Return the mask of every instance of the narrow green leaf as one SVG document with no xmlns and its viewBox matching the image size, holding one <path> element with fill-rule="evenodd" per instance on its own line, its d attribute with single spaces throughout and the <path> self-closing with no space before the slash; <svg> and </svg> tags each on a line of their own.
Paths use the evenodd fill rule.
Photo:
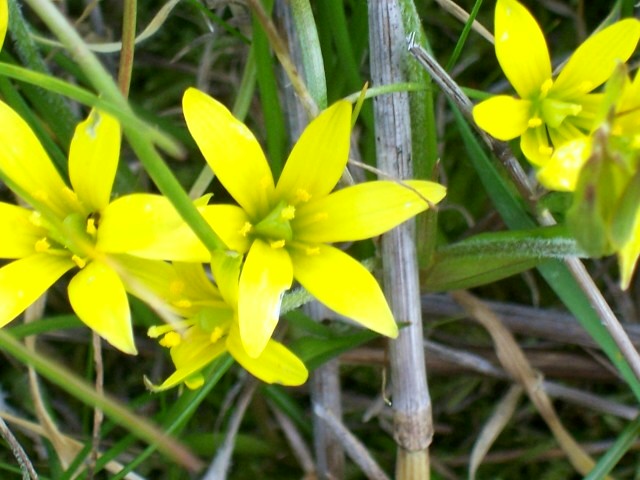
<svg viewBox="0 0 640 480">
<path fill-rule="evenodd" d="M 607 476 L 613 469 L 618 462 L 634 445 L 640 434 L 640 417 L 637 417 L 625 427 L 614 443 L 605 454 L 600 459 L 595 466 L 583 480 L 601 480 L 607 478 Z"/>
<path fill-rule="evenodd" d="M 558 226 L 533 229 L 480 234 L 457 243 L 445 247 L 436 252 L 432 263 L 423 275 L 425 288 L 430 291 L 443 291 L 464 288 L 469 288 L 493 282 L 535 267 L 548 258 L 565 258 L 569 256 L 584 256 L 584 252 L 578 247 L 575 239 L 569 236 L 564 228 Z"/>
<path fill-rule="evenodd" d="M 299 38 L 300 51 L 305 81 L 311 95 L 320 110 L 327 108 L 327 96 L 326 79 L 322 54 L 316 26 L 313 14 L 309 0 L 290 0 L 292 16 L 296 31 Z"/>
</svg>

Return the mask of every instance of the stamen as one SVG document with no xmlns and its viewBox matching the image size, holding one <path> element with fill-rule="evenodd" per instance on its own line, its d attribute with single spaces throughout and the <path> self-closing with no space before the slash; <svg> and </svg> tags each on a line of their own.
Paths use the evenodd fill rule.
<svg viewBox="0 0 640 480">
<path fill-rule="evenodd" d="M 180 344 L 182 340 L 182 338 L 180 334 L 174 331 L 169 331 L 171 332 L 166 333 L 163 338 L 159 340 L 159 345 L 169 348 L 176 346 Z"/>
<path fill-rule="evenodd" d="M 541 86 L 540 91 L 541 89 L 541 95 L 545 97 L 553 85 L 553 81 L 550 77 L 549 79 L 545 80 Z"/>
<path fill-rule="evenodd" d="M 542 125 L 543 123 L 542 119 L 541 118 L 536 116 L 537 117 L 533 117 L 528 120 L 528 127 L 530 128 L 534 128 Z"/>
<path fill-rule="evenodd" d="M 83 269 L 86 265 L 86 260 L 83 259 L 77 255 L 74 254 L 71 258 L 72 261 L 81 269 Z"/>
<path fill-rule="evenodd" d="M 41 212 L 33 211 L 30 216 L 29 219 L 32 224 L 36 226 L 42 226 L 42 215 L 39 213 Z"/>
<path fill-rule="evenodd" d="M 549 146 L 547 146 L 541 145 L 539 148 L 539 153 L 545 156 L 551 156 L 553 152 L 553 148 Z"/>
<path fill-rule="evenodd" d="M 317 247 L 306 246 L 305 249 L 305 253 L 308 255 L 312 256 L 319 255 L 320 253 L 320 248 L 316 246 Z"/>
<path fill-rule="evenodd" d="M 39 253 L 41 253 L 45 252 L 49 250 L 51 246 L 47 238 L 45 237 L 36 242 L 35 245 L 35 251 Z"/>
<path fill-rule="evenodd" d="M 225 332 L 224 331 L 221 327 L 217 326 L 213 330 L 210 335 L 210 342 L 212 343 L 216 343 L 217 341 L 221 339 Z"/>
<path fill-rule="evenodd" d="M 192 307 L 192 302 L 186 299 L 180 299 L 173 302 L 172 301 L 173 305 L 174 305 L 180 308 L 188 308 Z"/>
<path fill-rule="evenodd" d="M 287 220 L 292 220 L 295 216 L 295 207 L 292 205 L 288 205 L 287 207 L 283 208 L 280 215 L 282 219 Z"/>
<path fill-rule="evenodd" d="M 251 223 L 247 222 L 245 222 L 241 229 L 238 232 L 241 236 L 246 237 L 251 231 L 253 227 Z"/>
<path fill-rule="evenodd" d="M 97 227 L 96 229 L 95 219 L 91 217 L 90 216 L 87 220 L 86 231 L 90 236 L 95 237 L 97 233 Z"/>
<path fill-rule="evenodd" d="M 276 241 L 270 241 L 270 244 L 271 248 L 275 249 L 279 249 L 284 247 L 285 245 L 285 240 L 278 240 Z"/>
</svg>

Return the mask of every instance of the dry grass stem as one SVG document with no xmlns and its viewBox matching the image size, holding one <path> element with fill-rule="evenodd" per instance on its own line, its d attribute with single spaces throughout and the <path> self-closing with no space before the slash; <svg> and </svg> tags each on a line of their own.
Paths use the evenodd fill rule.
<svg viewBox="0 0 640 480">
<path fill-rule="evenodd" d="M 507 425 L 511 419 L 515 411 L 524 389 L 519 385 L 512 385 L 507 392 L 497 403 L 492 414 L 482 428 L 474 444 L 471 454 L 469 464 L 469 480 L 475 480 L 477 470 L 482 463 L 484 458 L 497 438 Z"/>
<path fill-rule="evenodd" d="M 533 404 L 545 421 L 572 464 L 577 471 L 586 475 L 596 464 L 573 438 L 560 421 L 549 397 L 541 386 L 541 381 L 538 374 L 533 369 L 512 335 L 501 323 L 498 317 L 480 301 L 465 291 L 457 291 L 452 294 L 465 310 L 487 330 L 492 337 L 498 358 L 505 369 L 517 381 L 523 386 Z"/>
<path fill-rule="evenodd" d="M 389 478 L 375 461 L 366 448 L 344 425 L 338 418 L 330 412 L 324 409 L 323 405 L 317 404 L 313 406 L 313 413 L 324 421 L 324 422 L 332 431 L 350 458 L 357 464 L 369 480 L 388 480 Z"/>
</svg>

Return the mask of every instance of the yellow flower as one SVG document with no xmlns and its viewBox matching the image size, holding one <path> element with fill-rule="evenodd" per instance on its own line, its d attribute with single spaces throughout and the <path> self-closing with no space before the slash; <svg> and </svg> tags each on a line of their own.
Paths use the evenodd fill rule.
<svg viewBox="0 0 640 480">
<path fill-rule="evenodd" d="M 617 63 L 626 61 L 632 54 L 640 37 L 640 21 L 630 18 L 617 22 L 592 36 L 577 48 L 557 77 L 553 78 L 550 58 L 545 39 L 540 27 L 527 9 L 515 0 L 498 0 L 495 12 L 495 47 L 498 60 L 505 74 L 520 98 L 503 95 L 499 95 L 482 102 L 473 109 L 474 119 L 479 126 L 498 139 L 508 140 L 521 136 L 520 144 L 524 155 L 534 165 L 543 166 L 549 161 L 554 148 L 590 132 L 593 127 L 593 120 L 602 96 L 591 92 L 606 81 L 612 73 Z"/>
<path fill-rule="evenodd" d="M 8 0 L 0 0 L 0 48 L 2 47 L 6 35 L 8 24 Z"/>
<path fill-rule="evenodd" d="M 160 338 L 160 344 L 169 348 L 176 371 L 159 386 L 146 383 L 154 391 L 166 390 L 183 383 L 190 388 L 199 388 L 204 380 L 200 370 L 227 351 L 249 372 L 264 382 L 295 386 L 303 384 L 309 376 L 306 368 L 300 359 L 279 342 L 269 340 L 260 355 L 255 358 L 250 357 L 245 350 L 240 339 L 236 310 L 241 257 L 236 256 L 213 262 L 214 275 L 221 288 L 217 288 L 208 279 L 200 263 L 175 263 L 172 267 L 172 273 L 150 280 L 156 285 L 153 290 L 166 292 L 164 300 L 186 318 L 174 323 L 150 328 L 149 335 L 154 338 Z"/>
<path fill-rule="evenodd" d="M 290 287 L 294 278 L 315 297 L 331 309 L 379 333 L 393 337 L 397 336 L 397 327 L 381 290 L 374 278 L 361 264 L 329 243 L 360 240 L 381 234 L 429 207 L 429 202 L 437 203 L 445 196 L 445 187 L 426 181 L 407 181 L 405 186 L 389 181 L 367 182 L 331 193 L 341 176 L 348 162 L 351 115 L 351 105 L 341 100 L 322 113 L 308 125 L 293 149 L 276 185 L 262 150 L 251 132 L 220 103 L 192 87 L 186 91 L 183 100 L 184 113 L 189 130 L 215 174 L 239 205 L 210 206 L 212 227 L 230 248 L 247 255 L 239 283 L 239 328 L 242 342 L 249 356 L 256 358 L 263 351 L 278 321 L 282 294 Z"/>
<path fill-rule="evenodd" d="M 76 267 L 81 270 L 70 280 L 68 291 L 71 306 L 81 320 L 114 346 L 127 353 L 136 354 L 124 281 L 129 281 L 128 267 L 132 258 L 127 253 L 143 257 L 193 260 L 202 256 L 204 248 L 192 235 L 185 235 L 181 219 L 166 199 L 156 195 L 140 194 L 128 195 L 109 203 L 111 189 L 117 168 L 120 146 L 120 127 L 116 120 L 103 113 L 93 111 L 86 120 L 77 126 L 69 151 L 69 176 L 73 190 L 68 187 L 55 168 L 35 135 L 23 119 L 7 105 L 0 101 L 0 178 L 33 209 L 0 202 L 0 258 L 14 260 L 0 268 L 0 327 L 5 325 L 21 313 L 66 272 Z M 167 239 L 172 242 L 173 251 L 168 251 Z"/>
</svg>

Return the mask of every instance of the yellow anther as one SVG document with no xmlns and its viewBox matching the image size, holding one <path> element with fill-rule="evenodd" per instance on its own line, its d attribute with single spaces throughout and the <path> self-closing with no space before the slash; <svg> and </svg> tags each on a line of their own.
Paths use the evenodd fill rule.
<svg viewBox="0 0 640 480">
<path fill-rule="evenodd" d="M 45 252 L 50 249 L 51 245 L 46 237 L 45 238 L 39 239 L 35 244 L 35 251 L 39 253 Z"/>
<path fill-rule="evenodd" d="M 612 128 L 611 129 L 611 134 L 614 136 L 619 136 L 623 134 L 623 130 L 622 126 L 614 124 Z"/>
<path fill-rule="evenodd" d="M 213 330 L 210 335 L 210 341 L 211 343 L 215 343 L 219 340 L 221 339 L 224 334 L 224 330 L 220 327 L 218 326 L 213 329 Z"/>
<path fill-rule="evenodd" d="M 295 193 L 295 198 L 297 202 L 308 202 L 311 198 L 311 193 L 310 195 L 308 191 L 298 188 Z"/>
<path fill-rule="evenodd" d="M 270 244 L 271 248 L 275 249 L 279 249 L 284 247 L 285 245 L 285 240 L 277 240 L 275 241 L 270 241 Z"/>
<path fill-rule="evenodd" d="M 539 148 L 539 153 L 542 155 L 547 156 L 551 156 L 553 152 L 553 148 L 549 146 L 547 146 L 541 145 Z"/>
<path fill-rule="evenodd" d="M 32 224 L 36 226 L 42 226 L 42 215 L 39 213 L 41 212 L 33 211 L 30 216 L 29 219 Z"/>
<path fill-rule="evenodd" d="M 305 248 L 305 252 L 306 254 L 312 256 L 321 254 L 320 253 L 320 248 L 316 246 L 315 247 L 307 246 Z"/>
<path fill-rule="evenodd" d="M 95 219 L 91 217 L 87 219 L 86 230 L 87 234 L 88 234 L 94 238 L 97 233 L 97 229 L 95 223 Z"/>
<path fill-rule="evenodd" d="M 174 305 L 180 308 L 188 308 L 192 307 L 192 302 L 186 299 L 180 299 L 173 302 Z"/>
<path fill-rule="evenodd" d="M 169 331 L 171 332 L 166 333 L 163 338 L 159 340 L 159 345 L 169 348 L 176 346 L 180 344 L 182 340 L 182 338 L 180 334 L 174 331 Z"/>
<path fill-rule="evenodd" d="M 250 222 L 245 222 L 241 229 L 237 232 L 244 237 L 246 237 L 251 231 L 253 227 Z"/>
<path fill-rule="evenodd" d="M 86 265 L 86 260 L 83 259 L 77 255 L 74 254 L 71 258 L 72 261 L 81 269 L 85 267 Z"/>
<path fill-rule="evenodd" d="M 543 82 L 540 89 L 542 96 L 546 96 L 553 84 L 553 80 L 550 78 Z"/>
<path fill-rule="evenodd" d="M 292 220 L 295 216 L 295 207 L 292 205 L 288 205 L 287 207 L 283 208 L 280 214 L 281 218 L 284 220 Z"/>
<path fill-rule="evenodd" d="M 534 128 L 542 125 L 543 123 L 542 119 L 539 117 L 533 117 L 528 120 L 528 127 L 530 128 Z"/>
</svg>

